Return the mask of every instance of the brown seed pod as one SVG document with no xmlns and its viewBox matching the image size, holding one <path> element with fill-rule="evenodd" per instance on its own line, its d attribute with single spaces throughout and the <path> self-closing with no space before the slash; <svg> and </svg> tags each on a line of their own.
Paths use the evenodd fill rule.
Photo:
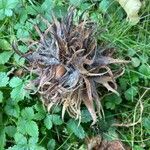
<svg viewBox="0 0 150 150">
<path fill-rule="evenodd" d="M 102 116 L 103 112 L 98 92 L 97 93 L 97 88 L 100 84 L 110 91 L 118 94 L 117 90 L 116 79 L 119 75 L 117 71 L 111 70 L 110 65 L 113 64 L 121 64 L 129 62 L 123 60 L 111 58 L 111 54 L 114 52 L 104 53 L 104 49 L 103 49 L 97 45 L 97 41 L 95 37 L 96 31 L 96 24 L 89 20 L 81 19 L 77 22 L 73 21 L 75 10 L 72 8 L 70 8 L 66 17 L 59 21 L 54 17 L 52 23 L 46 23 L 47 28 L 43 34 L 37 26 L 35 28 L 40 37 L 40 41 L 34 41 L 29 43 L 32 43 L 28 45 L 30 49 L 30 53 L 22 54 L 14 46 L 16 53 L 24 57 L 28 60 L 26 67 L 28 71 L 33 73 L 37 75 L 37 78 L 31 81 L 30 85 L 36 88 L 34 93 L 38 92 L 40 95 L 43 102 L 47 107 L 49 111 L 53 105 L 62 105 L 62 117 L 64 117 L 66 110 L 70 116 L 77 119 L 81 119 L 81 113 L 80 108 L 82 103 L 84 103 L 91 115 L 93 120 L 93 124 L 95 124 L 97 120 L 97 115 Z"/>
</svg>

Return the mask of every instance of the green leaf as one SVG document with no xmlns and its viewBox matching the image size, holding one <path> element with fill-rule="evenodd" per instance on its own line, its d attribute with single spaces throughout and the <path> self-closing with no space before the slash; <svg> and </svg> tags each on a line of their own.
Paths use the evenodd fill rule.
<svg viewBox="0 0 150 150">
<path fill-rule="evenodd" d="M 27 140 L 26 137 L 25 137 L 21 134 L 17 132 L 15 135 L 15 138 L 14 136 L 16 144 L 21 145 L 27 144 Z"/>
<path fill-rule="evenodd" d="M 34 105 L 34 107 L 37 112 L 38 113 L 35 113 L 34 119 L 36 120 L 40 120 L 44 119 L 46 115 L 46 111 L 44 109 L 43 105 L 40 103 L 36 103 L 38 104 Z"/>
<path fill-rule="evenodd" d="M 110 129 L 109 127 L 107 134 L 104 135 L 104 139 L 111 141 L 113 140 L 117 140 L 118 139 L 118 135 L 115 128 L 111 127 Z"/>
<path fill-rule="evenodd" d="M 107 13 L 106 12 L 109 7 L 111 2 L 109 1 L 111 0 L 102 0 L 99 5 L 99 8 L 103 13 Z"/>
<path fill-rule="evenodd" d="M 150 66 L 143 64 L 139 67 L 139 72 L 150 78 Z"/>
<path fill-rule="evenodd" d="M 111 94 L 104 97 L 104 99 L 105 105 L 107 109 L 113 109 L 111 110 L 115 109 L 116 105 L 119 105 L 122 101 L 121 97 L 116 95 L 117 94 Z"/>
<path fill-rule="evenodd" d="M 45 117 L 45 113 L 39 112 L 37 113 L 36 114 L 35 112 L 34 119 L 39 121 L 40 120 L 44 119 Z"/>
<path fill-rule="evenodd" d="M 4 72 L 0 72 L 0 87 L 5 87 L 8 83 L 9 79 L 10 78 L 6 76 L 8 75 Z"/>
<path fill-rule="evenodd" d="M 36 150 L 46 150 L 44 147 L 40 146 L 36 146 Z"/>
<path fill-rule="evenodd" d="M 45 125 L 47 129 L 51 129 L 52 127 L 52 123 L 51 119 L 49 115 L 48 114 L 44 120 L 44 125 Z"/>
<path fill-rule="evenodd" d="M 48 142 L 47 147 L 47 149 L 50 150 L 55 150 L 56 143 L 54 139 L 52 139 Z"/>
<path fill-rule="evenodd" d="M 3 1 L 5 0 L 0 0 L 0 5 L 1 9 L 0 14 L 0 19 L 3 19 L 7 16 L 12 16 L 13 15 L 13 11 L 12 10 L 16 7 L 19 2 L 18 0 L 13 0 L 9 1 L 11 0 L 7 0 Z"/>
<path fill-rule="evenodd" d="M 148 55 L 147 55 L 143 53 L 143 54 L 139 56 L 140 59 L 142 63 L 147 63 L 149 58 Z"/>
<path fill-rule="evenodd" d="M 0 90 L 0 103 L 2 103 L 3 99 L 3 94 Z"/>
<path fill-rule="evenodd" d="M 120 78 L 119 81 L 121 89 L 126 90 L 127 88 L 127 79 L 123 78 Z"/>
<path fill-rule="evenodd" d="M 92 118 L 88 110 L 86 109 L 84 110 L 82 110 L 81 115 L 81 122 L 84 123 L 90 122 L 92 119 Z"/>
<path fill-rule="evenodd" d="M 14 136 L 16 132 L 17 131 L 15 126 L 6 126 L 5 129 L 6 134 L 10 137 L 14 137 Z"/>
<path fill-rule="evenodd" d="M 107 109 L 111 109 L 111 110 L 115 109 L 115 103 L 107 102 L 106 101 L 106 105 L 105 103 Z"/>
<path fill-rule="evenodd" d="M 45 11 L 51 11 L 54 6 L 54 1 L 52 0 L 45 0 L 43 4 L 41 6 L 42 10 Z"/>
<path fill-rule="evenodd" d="M 36 122 L 30 120 L 22 119 L 24 118 L 19 118 L 18 123 L 16 124 L 18 124 L 17 128 L 19 132 L 23 134 L 27 134 L 34 137 L 38 137 L 39 133 L 38 131 L 38 127 L 36 123 Z"/>
<path fill-rule="evenodd" d="M 22 80 L 21 79 L 17 77 L 14 77 L 10 80 L 9 85 L 9 86 L 13 88 L 18 86 L 22 84 Z"/>
<path fill-rule="evenodd" d="M 4 147 L 6 143 L 6 140 L 5 129 L 0 126 L 0 150 L 4 150 Z"/>
<path fill-rule="evenodd" d="M 22 84 L 14 88 L 13 89 L 11 92 L 11 96 L 12 100 L 16 101 L 17 102 L 18 102 L 24 99 L 26 92 L 24 88 L 24 85 Z"/>
<path fill-rule="evenodd" d="M 45 113 L 46 114 L 45 108 L 42 104 L 42 103 L 37 102 L 34 106 L 35 110 L 39 112 Z"/>
<path fill-rule="evenodd" d="M 6 9 L 12 9 L 16 7 L 19 1 L 20 0 L 10 0 L 12 1 L 8 0 L 4 0 L 6 1 L 6 6 L 5 4 Z"/>
<path fill-rule="evenodd" d="M 24 119 L 31 120 L 34 118 L 34 112 L 32 107 L 27 107 L 21 111 L 21 114 Z"/>
<path fill-rule="evenodd" d="M 128 51 L 128 55 L 132 57 L 133 56 L 136 54 L 136 50 L 132 49 L 129 49 Z"/>
<path fill-rule="evenodd" d="M 49 116 L 53 124 L 57 125 L 61 125 L 63 122 L 61 118 L 60 119 L 60 115 L 54 114 L 50 115 Z"/>
<path fill-rule="evenodd" d="M 137 145 L 134 145 L 133 150 L 144 150 L 141 146 Z"/>
<path fill-rule="evenodd" d="M 17 31 L 17 38 L 29 38 L 30 34 L 28 33 L 30 32 L 25 29 L 21 28 L 20 27 Z"/>
<path fill-rule="evenodd" d="M 129 100 L 133 100 L 133 98 L 137 95 L 138 91 L 138 88 L 133 86 L 131 87 L 127 90 L 126 90 L 124 94 L 126 99 Z"/>
<path fill-rule="evenodd" d="M 82 126 L 78 124 L 78 122 L 72 119 L 70 119 L 67 123 L 67 128 L 77 136 L 77 137 L 81 139 L 85 138 L 85 132 L 82 127 Z"/>
<path fill-rule="evenodd" d="M 30 122 L 27 122 L 26 128 L 26 132 L 31 136 L 35 137 L 36 135 L 36 138 L 39 134 L 38 130 L 38 126 L 37 126 L 36 122 L 32 121 L 28 121 Z"/>
<path fill-rule="evenodd" d="M 4 39 L 0 39 L 0 49 L 3 50 L 12 50 L 12 48 L 8 41 Z M 0 59 L 0 61 L 1 61 L 1 60 Z"/>
<path fill-rule="evenodd" d="M 139 75 L 138 74 L 134 72 L 130 72 L 130 79 L 132 84 L 139 82 Z"/>
<path fill-rule="evenodd" d="M 13 77 L 10 81 L 9 86 L 13 88 L 13 90 L 11 92 L 11 97 L 13 100 L 18 102 L 19 101 L 24 99 L 26 92 L 24 88 L 24 85 L 21 79 L 17 77 Z"/>
<path fill-rule="evenodd" d="M 84 1 L 82 0 L 77 0 L 79 1 L 75 0 L 69 0 L 70 5 L 78 6 L 82 4 L 81 3 Z"/>
<path fill-rule="evenodd" d="M 56 106 L 52 107 L 52 112 L 55 113 L 59 113 L 61 111 L 61 107 L 59 106 Z"/>
<path fill-rule="evenodd" d="M 4 64 L 8 62 L 13 53 L 14 52 L 8 51 L 9 52 L 6 51 L 2 53 L 0 53 L 0 64 Z"/>
<path fill-rule="evenodd" d="M 9 17 L 13 15 L 13 11 L 10 9 L 6 9 L 4 14 Z"/>
<path fill-rule="evenodd" d="M 25 59 L 20 57 L 17 53 L 16 55 L 15 53 L 14 58 L 15 63 L 21 66 L 23 66 L 25 62 Z"/>
<path fill-rule="evenodd" d="M 144 117 L 143 120 L 143 125 L 145 128 L 145 129 L 149 131 L 150 134 L 150 117 L 146 117 L 148 118 Z"/>
<path fill-rule="evenodd" d="M 12 116 L 18 118 L 20 113 L 20 109 L 18 105 L 19 104 L 15 104 L 11 102 L 13 101 L 8 101 L 5 107 L 4 108 L 5 111 L 7 115 Z"/>
<path fill-rule="evenodd" d="M 136 57 L 132 57 L 131 61 L 132 59 L 132 64 L 134 67 L 138 67 L 139 66 L 141 61 L 139 61 L 141 60 Z"/>
<path fill-rule="evenodd" d="M 33 144 L 33 145 L 37 143 L 38 141 L 38 137 L 31 137 L 29 140 L 29 144 Z"/>
</svg>

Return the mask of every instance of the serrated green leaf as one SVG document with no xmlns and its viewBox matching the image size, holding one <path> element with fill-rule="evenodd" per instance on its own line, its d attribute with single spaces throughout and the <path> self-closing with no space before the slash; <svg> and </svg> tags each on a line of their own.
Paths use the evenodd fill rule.
<svg viewBox="0 0 150 150">
<path fill-rule="evenodd" d="M 147 55 L 143 53 L 143 54 L 139 56 L 140 59 L 142 63 L 147 63 L 149 58 L 148 55 Z"/>
<path fill-rule="evenodd" d="M 77 0 L 79 1 L 75 0 L 69 0 L 70 5 L 78 6 L 82 4 L 81 3 L 84 1 L 82 0 Z"/>
<path fill-rule="evenodd" d="M 18 105 L 19 104 L 14 104 L 9 101 L 8 102 L 4 108 L 5 111 L 7 115 L 12 116 L 18 118 L 20 113 L 20 109 Z"/>
<path fill-rule="evenodd" d="M 9 79 L 10 78 L 6 76 L 8 75 L 4 72 L 0 72 L 0 87 L 5 87 L 8 83 Z"/>
<path fill-rule="evenodd" d="M 16 7 L 19 2 L 18 0 L 10 0 L 12 1 L 8 0 L 4 0 L 6 1 L 1 0 L 0 2 L 1 10 L 0 14 L 1 12 L 0 19 L 3 19 L 7 16 L 12 16 L 13 13 L 12 10 L 13 9 Z"/>
<path fill-rule="evenodd" d="M 139 72 L 146 76 L 150 78 L 150 66 L 143 64 L 139 67 Z"/>
<path fill-rule="evenodd" d="M 16 55 L 15 53 L 14 58 L 15 63 L 21 66 L 23 66 L 25 62 L 25 59 L 20 57 L 17 53 Z"/>
<path fill-rule="evenodd" d="M 3 94 L 0 90 L 0 103 L 2 103 L 3 99 Z"/>
<path fill-rule="evenodd" d="M 54 1 L 52 0 L 45 0 L 41 6 L 42 10 L 47 11 L 49 10 L 50 12 L 54 6 Z"/>
<path fill-rule="evenodd" d="M 104 13 L 106 13 L 106 12 L 109 7 L 111 3 L 110 0 L 102 0 L 99 5 L 99 9 Z"/>
<path fill-rule="evenodd" d="M 29 145 L 27 144 L 20 144 L 16 145 L 12 146 L 14 147 L 10 147 L 6 150 L 29 150 Z M 33 149 L 35 149 L 34 147 Z M 31 148 L 32 150 L 32 147 Z"/>
<path fill-rule="evenodd" d="M 116 105 L 119 105 L 122 101 L 121 97 L 116 95 L 117 94 L 111 94 L 104 97 L 104 99 L 105 105 L 107 109 L 113 109 L 111 110 L 115 109 Z"/>
<path fill-rule="evenodd" d="M 49 116 L 53 124 L 57 125 L 61 125 L 63 122 L 61 118 L 60 119 L 60 115 L 54 114 L 50 115 Z"/>
<path fill-rule="evenodd" d="M 19 118 L 17 124 L 17 131 L 18 131 L 23 134 L 26 134 L 26 120 L 22 118 Z"/>
<path fill-rule="evenodd" d="M 31 136 L 36 137 L 39 135 L 37 123 L 36 125 L 36 122 L 32 121 L 29 121 L 26 125 L 26 129 L 27 133 Z"/>
<path fill-rule="evenodd" d="M 36 111 L 41 112 L 46 114 L 46 112 L 44 106 L 43 107 L 42 103 L 39 103 L 39 102 L 35 104 L 34 107 Z"/>
<path fill-rule="evenodd" d="M 35 120 L 41 120 L 45 118 L 45 113 L 39 112 L 35 114 L 34 117 Z"/>
<path fill-rule="evenodd" d="M 118 139 L 118 135 L 115 128 L 111 127 L 110 129 L 109 127 L 107 134 L 104 135 L 104 139 L 109 140 L 107 141 L 117 140 Z"/>
<path fill-rule="evenodd" d="M 44 124 L 47 129 L 51 129 L 53 124 L 52 123 L 51 119 L 49 115 L 48 114 L 44 120 Z"/>
<path fill-rule="evenodd" d="M 79 126 L 78 123 L 78 122 L 72 119 L 70 119 L 67 123 L 67 128 L 72 132 L 79 138 L 81 139 L 85 138 L 85 132 L 80 124 Z"/>
<path fill-rule="evenodd" d="M 38 127 L 36 123 L 36 122 L 29 120 L 25 120 L 27 119 L 20 118 L 18 121 L 17 126 L 18 124 L 17 128 L 19 132 L 23 134 L 27 134 L 34 137 L 38 137 L 39 133 L 38 131 Z"/>
<path fill-rule="evenodd" d="M 11 9 L 15 8 L 17 5 L 19 1 L 20 0 L 13 0 L 9 1 L 11 0 L 6 0 L 6 4 L 5 2 L 6 5 L 5 6 L 7 10 L 8 8 Z"/>
<path fill-rule="evenodd" d="M 12 48 L 8 41 L 4 39 L 0 39 L 0 49 L 3 50 L 11 50 Z M 0 59 L 0 61 L 1 61 L 1 60 Z"/>
<path fill-rule="evenodd" d="M 29 140 L 29 144 L 36 144 L 38 141 L 38 137 L 31 137 Z"/>
<path fill-rule="evenodd" d="M 45 147 L 40 146 L 36 146 L 36 150 L 48 150 L 44 148 Z"/>
<path fill-rule="evenodd" d="M 5 51 L 5 52 L 0 53 L 0 64 L 4 64 L 8 62 L 13 53 L 14 52 L 9 51 Z"/>
<path fill-rule="evenodd" d="M 17 38 L 29 38 L 30 34 L 29 33 L 26 29 L 20 28 L 17 30 Z"/>
<path fill-rule="evenodd" d="M 146 150 L 141 147 L 142 146 L 137 145 L 134 145 L 133 150 Z"/>
<path fill-rule="evenodd" d="M 146 129 L 147 130 L 149 131 L 150 134 L 150 117 L 146 117 L 148 118 L 144 117 L 143 120 L 143 125 Z"/>
<path fill-rule="evenodd" d="M 27 144 L 27 140 L 25 136 L 20 133 L 17 132 L 15 135 L 15 138 L 14 136 L 16 144 L 21 145 Z"/>
<path fill-rule="evenodd" d="M 34 118 L 34 111 L 32 107 L 27 107 L 21 111 L 21 115 L 24 119 L 31 120 Z"/>
<path fill-rule="evenodd" d="M 22 80 L 21 79 L 17 77 L 14 77 L 10 80 L 9 85 L 9 86 L 13 88 L 18 86 L 22 84 Z"/>
<path fill-rule="evenodd" d="M 126 90 L 124 94 L 125 94 L 125 98 L 128 100 L 133 100 L 133 98 L 137 95 L 138 91 L 138 88 L 133 86 L 132 87 L 127 90 Z"/>
<path fill-rule="evenodd" d="M 133 56 L 137 53 L 136 52 L 134 49 L 129 49 L 128 51 L 128 55 L 132 57 Z"/>
<path fill-rule="evenodd" d="M 130 72 L 130 79 L 132 84 L 139 82 L 139 75 L 138 74 L 134 72 Z"/>
<path fill-rule="evenodd" d="M 123 78 L 120 78 L 119 81 L 121 89 L 126 90 L 127 88 L 127 79 Z"/>
<path fill-rule="evenodd" d="M 59 106 L 55 106 L 52 108 L 52 112 L 55 113 L 59 113 L 61 111 L 61 107 Z"/>
<path fill-rule="evenodd" d="M 4 147 L 6 143 L 6 139 L 5 130 L 1 125 L 0 130 L 0 150 L 4 150 Z"/>
<path fill-rule="evenodd" d="M 5 15 L 9 17 L 12 16 L 13 12 L 11 9 L 6 9 L 4 13 Z"/>
<path fill-rule="evenodd" d="M 35 113 L 34 119 L 36 120 L 40 120 L 44 119 L 46 115 L 46 111 L 44 109 L 43 105 L 40 103 L 36 103 L 38 104 L 34 105 L 34 107 L 37 112 L 38 113 Z"/>
<path fill-rule="evenodd" d="M 16 101 L 17 102 L 18 102 L 24 99 L 26 93 L 24 87 L 24 85 L 22 84 L 14 88 L 13 89 L 11 92 L 11 96 L 12 100 Z"/>
<path fill-rule="evenodd" d="M 111 109 L 111 110 L 115 109 L 115 103 L 107 102 L 106 101 L 106 105 L 105 103 L 107 109 Z"/>
<path fill-rule="evenodd" d="M 12 100 L 17 101 L 17 102 L 23 100 L 25 96 L 26 92 L 24 88 L 24 85 L 21 79 L 17 77 L 13 77 L 10 81 L 9 86 L 13 88 L 11 92 L 11 96 Z"/>
<path fill-rule="evenodd" d="M 54 139 L 52 139 L 48 142 L 47 147 L 47 149 L 50 150 L 55 150 L 56 143 Z"/>
<path fill-rule="evenodd" d="M 84 123 L 90 122 L 92 119 L 92 118 L 88 110 L 82 110 L 81 115 L 81 122 Z"/>
<path fill-rule="evenodd" d="M 14 137 L 14 136 L 16 132 L 17 131 L 15 126 L 6 126 L 5 129 L 6 134 L 10 137 Z"/>
<path fill-rule="evenodd" d="M 131 58 L 132 64 L 134 67 L 138 67 L 139 66 L 141 62 L 140 59 L 137 58 L 137 57 L 133 57 Z"/>
</svg>

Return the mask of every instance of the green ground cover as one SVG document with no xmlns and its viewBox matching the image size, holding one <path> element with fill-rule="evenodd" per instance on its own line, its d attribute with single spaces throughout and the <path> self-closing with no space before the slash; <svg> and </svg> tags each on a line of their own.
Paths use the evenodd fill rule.
<svg viewBox="0 0 150 150">
<path fill-rule="evenodd" d="M 133 26 L 126 21 L 126 14 L 116 1 L 110 0 L 101 0 L 97 1 L 93 0 L 78 0 L 80 1 L 72 0 L 16 0 L 0 0 L 0 150 L 6 149 L 13 150 L 54 150 L 52 149 L 61 150 L 65 149 L 70 150 L 74 150 L 78 149 L 82 150 L 86 149 L 85 140 L 86 137 L 96 136 L 98 134 L 109 140 L 120 138 L 125 143 L 130 146 L 134 150 L 148 150 L 150 146 L 150 65 L 150 2 L 146 0 L 140 11 L 140 19 L 139 23 Z M 34 28 L 35 23 L 40 25 L 42 31 L 46 28 L 39 20 L 38 15 L 40 14 L 49 21 L 52 19 L 50 13 L 51 15 L 52 10 L 59 19 L 66 14 L 69 5 L 74 5 L 77 9 L 79 14 L 86 10 L 90 18 L 98 24 L 99 33 L 97 36 L 98 42 L 109 47 L 114 47 L 116 50 L 116 57 L 124 59 L 130 59 L 131 63 L 125 65 L 125 73 L 117 81 L 118 85 L 119 97 L 111 93 L 104 94 L 101 99 L 105 113 L 105 120 L 101 119 L 94 127 L 90 127 L 92 120 L 87 110 L 83 106 L 81 123 L 78 127 L 78 121 L 75 120 L 66 115 L 64 122 L 61 118 L 61 107 L 55 108 L 51 114 L 48 114 L 37 96 L 31 96 L 26 93 L 24 86 L 29 76 L 23 75 L 21 74 L 22 70 L 21 69 L 25 62 L 24 58 L 20 58 L 12 49 L 11 44 L 13 40 L 32 38 L 37 38 Z M 23 44 L 18 49 L 24 53 L 29 49 Z M 113 122 L 114 126 L 110 126 Z"/>
</svg>

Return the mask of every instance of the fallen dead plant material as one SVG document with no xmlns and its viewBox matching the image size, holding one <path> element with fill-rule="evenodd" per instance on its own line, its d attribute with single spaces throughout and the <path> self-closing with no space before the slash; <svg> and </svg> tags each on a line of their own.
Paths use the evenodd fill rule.
<svg viewBox="0 0 150 150">
<path fill-rule="evenodd" d="M 66 110 L 70 116 L 77 119 L 81 120 L 81 103 L 85 104 L 93 119 L 93 124 L 95 124 L 97 120 L 97 113 L 100 117 L 103 115 L 103 111 L 97 89 L 100 85 L 104 87 L 109 91 L 118 94 L 117 89 L 116 78 L 123 74 L 122 69 L 118 70 L 113 70 L 110 68 L 111 64 L 121 64 L 129 62 L 120 59 L 116 59 L 112 58 L 113 49 L 102 48 L 97 44 L 97 40 L 95 36 L 97 27 L 95 23 L 90 20 L 79 18 L 78 21 L 74 21 L 75 13 L 74 8 L 70 8 L 66 17 L 65 17 L 59 21 L 53 16 L 53 22 L 51 23 L 44 21 L 48 27 L 43 34 L 38 26 L 34 26 L 41 40 L 33 41 L 35 40 L 30 40 L 27 42 L 30 49 L 29 53 L 23 54 L 17 49 L 16 43 L 13 43 L 14 50 L 20 55 L 26 59 L 27 61 L 26 67 L 29 72 L 36 75 L 36 78 L 27 85 L 28 89 L 33 90 L 32 94 L 39 93 L 43 102 L 47 107 L 49 112 L 54 105 L 62 105 L 62 119 L 64 117 Z"/>
</svg>

